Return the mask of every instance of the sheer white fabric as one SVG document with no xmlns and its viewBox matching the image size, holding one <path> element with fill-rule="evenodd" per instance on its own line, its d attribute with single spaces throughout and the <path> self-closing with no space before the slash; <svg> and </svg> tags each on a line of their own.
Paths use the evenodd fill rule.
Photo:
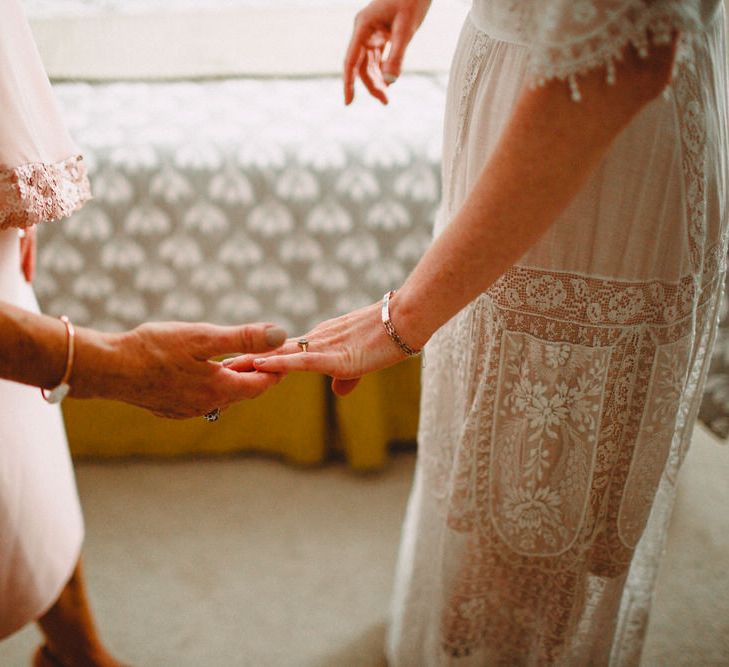
<svg viewBox="0 0 729 667">
<path fill-rule="evenodd" d="M 542 240 L 488 290 L 442 328 L 429 343 L 424 374 L 418 464 L 404 529 L 388 644 L 391 665 L 633 665 L 639 662 L 656 570 L 673 498 L 676 476 L 691 436 L 714 334 L 727 251 L 727 114 L 723 11 L 716 3 L 584 1 L 543 3 L 476 0 L 453 62 L 445 126 L 444 203 L 436 234 L 446 225 L 469 191 L 494 146 L 523 85 L 535 76 L 569 79 L 600 63 L 609 72 L 609 61 L 629 43 L 650 48 L 651 31 L 678 29 L 683 34 L 672 84 L 624 129 L 586 185 Z"/>
</svg>

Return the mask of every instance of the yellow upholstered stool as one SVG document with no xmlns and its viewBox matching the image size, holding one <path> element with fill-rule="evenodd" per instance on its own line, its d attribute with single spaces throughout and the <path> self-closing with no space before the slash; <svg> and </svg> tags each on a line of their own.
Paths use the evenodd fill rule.
<svg viewBox="0 0 729 667">
<path fill-rule="evenodd" d="M 299 374 L 291 376 L 255 400 L 238 403 L 225 410 L 218 422 L 208 423 L 204 419 L 170 420 L 157 417 L 146 411 L 125 404 L 102 400 L 64 400 L 64 413 L 71 451 L 77 457 L 105 457 L 147 456 L 152 457 L 219 454 L 247 451 L 258 451 L 280 455 L 293 463 L 304 465 L 321 462 L 325 456 L 327 439 L 327 410 L 324 389 L 324 379 L 319 376 Z"/>
<path fill-rule="evenodd" d="M 380 469 L 386 463 L 388 447 L 393 442 L 415 442 L 417 434 L 420 387 L 420 358 L 413 358 L 385 370 L 365 376 L 351 395 L 335 399 L 335 412 L 338 432 L 337 443 L 344 451 L 349 462 L 355 469 L 362 470 Z"/>
<path fill-rule="evenodd" d="M 229 407 L 216 423 L 208 423 L 201 418 L 178 421 L 159 418 L 143 410 L 125 404 L 102 400 L 65 400 L 63 406 L 71 451 L 75 457 L 112 458 L 135 456 L 162 457 L 258 452 L 277 455 L 296 465 L 311 465 L 325 461 L 331 445 L 343 451 L 352 468 L 364 471 L 382 468 L 387 460 L 388 444 L 397 441 L 415 441 L 417 430 L 419 391 L 419 361 L 414 359 L 364 378 L 352 394 L 344 398 L 334 398 L 329 387 L 329 378 L 307 374 L 293 374 L 259 398 Z"/>
</svg>

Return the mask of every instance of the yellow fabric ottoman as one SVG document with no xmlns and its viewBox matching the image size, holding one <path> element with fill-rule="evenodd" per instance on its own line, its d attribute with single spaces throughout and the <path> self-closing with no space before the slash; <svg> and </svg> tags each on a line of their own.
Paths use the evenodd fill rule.
<svg viewBox="0 0 729 667">
<path fill-rule="evenodd" d="M 415 440 L 417 429 L 419 390 L 419 366 L 416 359 L 365 377 L 351 395 L 344 398 L 334 397 L 329 388 L 329 378 L 305 374 L 293 374 L 261 397 L 232 406 L 224 412 L 219 421 L 211 424 L 200 418 L 178 421 L 159 418 L 139 408 L 106 400 L 65 400 L 63 406 L 70 446 L 73 456 L 83 458 L 160 457 L 214 455 L 253 452 L 277 455 L 295 465 L 311 465 L 321 463 L 333 449 L 342 450 L 353 469 L 364 471 L 380 469 L 386 464 L 389 443 Z"/>
</svg>

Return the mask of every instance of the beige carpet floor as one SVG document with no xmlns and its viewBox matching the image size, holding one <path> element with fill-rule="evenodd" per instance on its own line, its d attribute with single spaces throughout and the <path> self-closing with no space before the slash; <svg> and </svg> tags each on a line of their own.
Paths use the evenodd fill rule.
<svg viewBox="0 0 729 667">
<path fill-rule="evenodd" d="M 254 458 L 163 463 L 79 464 L 78 480 L 87 520 L 86 562 L 95 609 L 111 648 L 138 667 L 227 667 L 231 666 L 376 667 L 384 665 L 381 648 L 401 519 L 415 461 L 412 453 L 399 453 L 384 474 L 358 477 L 340 464 L 314 470 L 295 470 L 276 461 Z M 653 667 L 729 665 L 729 448 L 717 446 L 700 430 L 683 471 L 681 492 L 662 569 L 643 665 Z M 34 628 L 28 628 L 0 645 L 0 666 L 23 667 L 39 638 Z"/>
</svg>

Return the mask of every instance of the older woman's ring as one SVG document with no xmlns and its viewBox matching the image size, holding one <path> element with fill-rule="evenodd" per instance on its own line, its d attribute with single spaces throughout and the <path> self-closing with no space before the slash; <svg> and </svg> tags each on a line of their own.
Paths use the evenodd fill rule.
<svg viewBox="0 0 729 667">
<path fill-rule="evenodd" d="M 300 347 L 303 352 L 308 352 L 309 340 L 306 338 L 302 338 L 297 341 L 297 345 Z"/>
<path fill-rule="evenodd" d="M 216 422 L 219 418 L 221 413 L 220 408 L 215 408 L 209 412 L 204 415 L 204 419 L 208 422 Z"/>
</svg>

